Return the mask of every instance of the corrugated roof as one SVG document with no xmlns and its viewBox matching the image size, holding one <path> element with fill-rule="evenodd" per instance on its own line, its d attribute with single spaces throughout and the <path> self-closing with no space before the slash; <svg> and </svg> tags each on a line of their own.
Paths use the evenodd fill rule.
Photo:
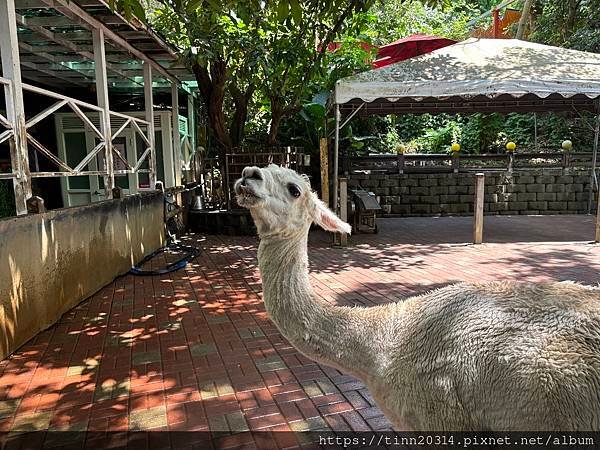
<svg viewBox="0 0 600 450">
<path fill-rule="evenodd" d="M 157 33 L 135 18 L 127 19 L 111 10 L 106 0 L 15 0 L 23 79 L 39 83 L 66 88 L 70 86 L 83 87 L 93 87 L 95 78 L 91 27 L 88 20 L 82 20 L 82 16 L 96 20 L 105 26 L 118 37 L 123 39 L 135 49 L 154 61 L 164 70 L 164 75 L 155 70 L 155 85 L 167 84 L 165 75 L 182 82 L 195 80 L 193 74 L 177 61 L 177 49 L 170 45 Z M 109 82 L 110 88 L 142 89 L 142 62 L 139 58 L 107 36 L 105 40 Z"/>
</svg>

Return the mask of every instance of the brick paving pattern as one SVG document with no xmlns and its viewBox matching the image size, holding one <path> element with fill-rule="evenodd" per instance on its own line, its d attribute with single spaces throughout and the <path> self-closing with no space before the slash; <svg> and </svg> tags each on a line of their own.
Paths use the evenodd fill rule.
<svg viewBox="0 0 600 450">
<path fill-rule="evenodd" d="M 57 430 L 92 431 L 145 430 L 210 431 L 222 448 L 248 443 L 250 448 L 287 447 L 297 445 L 291 434 L 272 435 L 277 441 L 255 443 L 250 430 L 387 430 L 392 429 L 361 382 L 334 369 L 314 363 L 290 346 L 270 321 L 264 309 L 256 257 L 257 238 L 189 235 L 185 239 L 203 249 L 199 258 L 179 272 L 157 277 L 121 277 L 63 316 L 56 325 L 41 333 L 0 364 L 0 431 Z M 378 235 L 353 235 L 350 248 L 331 248 L 331 236 L 319 231 L 311 234 L 309 253 L 312 284 L 318 294 L 333 304 L 373 306 L 458 281 L 477 281 L 501 279 L 540 280 L 573 280 L 589 283 L 600 283 L 600 247 L 589 243 L 593 236 L 595 218 L 588 216 L 522 217 L 486 217 L 486 244 L 479 246 L 466 245 L 471 236 L 471 218 L 380 219 Z"/>
</svg>

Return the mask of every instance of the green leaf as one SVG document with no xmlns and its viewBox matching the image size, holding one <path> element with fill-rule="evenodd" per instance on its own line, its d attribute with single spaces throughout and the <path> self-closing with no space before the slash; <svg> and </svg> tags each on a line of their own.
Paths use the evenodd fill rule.
<svg viewBox="0 0 600 450">
<path fill-rule="evenodd" d="M 203 0 L 189 0 L 189 1 L 186 5 L 186 12 L 189 14 L 191 14 L 202 4 Z"/>
<path fill-rule="evenodd" d="M 222 10 L 222 6 L 219 2 L 218 0 L 207 0 L 207 2 L 211 7 L 214 11 L 214 12 L 218 12 Z"/>
<path fill-rule="evenodd" d="M 322 120 L 324 119 L 326 115 L 326 111 L 324 106 L 320 104 L 316 103 L 311 103 L 304 105 L 303 109 L 309 114 L 316 120 Z"/>
<path fill-rule="evenodd" d="M 280 0 L 280 1 L 277 6 L 277 20 L 281 23 L 285 21 L 289 14 L 289 5 L 288 0 Z"/>
<path fill-rule="evenodd" d="M 296 24 L 300 24 L 300 23 L 302 19 L 302 9 L 300 4 L 298 0 L 289 0 L 289 4 L 291 12 L 292 17 L 294 21 Z"/>
<path fill-rule="evenodd" d="M 307 122 L 312 122 L 312 120 L 306 112 L 307 111 L 301 110 L 299 113 L 300 116 Z"/>
<path fill-rule="evenodd" d="M 146 21 L 146 13 L 144 8 L 138 0 L 130 0 L 132 9 L 134 15 L 143 22 L 145 23 Z"/>
<path fill-rule="evenodd" d="M 241 4 L 240 3 L 238 10 L 238 15 L 243 22 L 248 24 L 251 20 L 251 14 L 247 7 L 245 5 Z"/>
</svg>

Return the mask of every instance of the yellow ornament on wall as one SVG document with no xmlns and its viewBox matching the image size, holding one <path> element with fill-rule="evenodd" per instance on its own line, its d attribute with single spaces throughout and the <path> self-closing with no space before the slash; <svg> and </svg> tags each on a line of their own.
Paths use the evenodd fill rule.
<svg viewBox="0 0 600 450">
<path fill-rule="evenodd" d="M 571 150 L 573 146 L 572 141 L 568 140 L 566 140 L 562 142 L 562 149 L 567 151 Z"/>
<path fill-rule="evenodd" d="M 459 152 L 461 148 L 460 144 L 456 142 L 455 142 L 451 144 L 451 151 L 454 152 Z"/>
<path fill-rule="evenodd" d="M 400 144 L 397 146 L 396 147 L 396 152 L 399 154 L 404 154 L 406 151 L 406 147 L 404 145 Z"/>
<path fill-rule="evenodd" d="M 506 144 L 506 148 L 508 152 L 514 152 L 516 148 L 516 144 L 513 142 L 511 141 Z"/>
</svg>

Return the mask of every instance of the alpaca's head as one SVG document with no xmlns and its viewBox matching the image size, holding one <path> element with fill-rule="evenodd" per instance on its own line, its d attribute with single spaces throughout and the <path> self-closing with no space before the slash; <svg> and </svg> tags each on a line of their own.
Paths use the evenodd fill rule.
<svg viewBox="0 0 600 450">
<path fill-rule="evenodd" d="M 271 164 L 266 168 L 252 167 L 244 168 L 241 178 L 236 181 L 234 188 L 239 205 L 249 209 L 257 227 L 260 237 L 273 236 L 290 237 L 306 232 L 313 221 L 326 230 L 335 232 L 350 233 L 351 229 L 350 225 L 342 221 L 330 210 L 324 204 L 311 189 L 308 177 L 298 174 L 294 171 Z"/>
</svg>

